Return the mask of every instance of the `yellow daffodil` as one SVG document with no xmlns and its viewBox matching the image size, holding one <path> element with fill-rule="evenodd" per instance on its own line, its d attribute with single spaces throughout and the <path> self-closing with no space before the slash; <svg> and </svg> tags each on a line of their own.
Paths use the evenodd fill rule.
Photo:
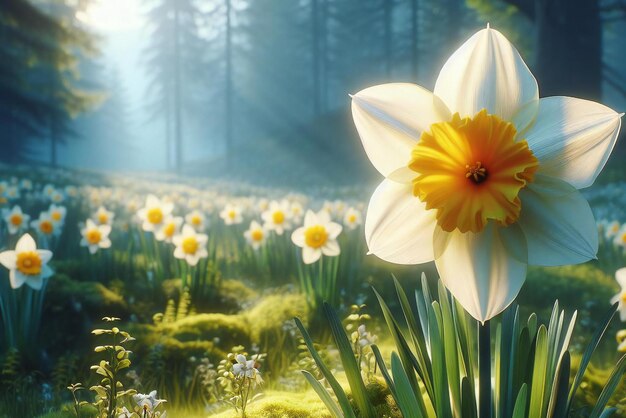
<svg viewBox="0 0 626 418">
<path fill-rule="evenodd" d="M 107 224 L 96 224 L 93 220 L 89 219 L 86 222 L 85 227 L 81 229 L 82 238 L 80 244 L 82 246 L 87 247 L 91 254 L 95 254 L 100 249 L 111 248 L 111 240 L 108 238 L 111 231 L 111 226 Z"/>
<path fill-rule="evenodd" d="M 174 253 L 174 258 L 183 259 L 191 266 L 195 266 L 201 258 L 205 258 L 209 255 L 206 247 L 208 239 L 207 234 L 199 234 L 191 225 L 185 224 L 182 229 L 181 234 L 174 236 L 173 241 L 172 241 L 176 247 Z"/>
<path fill-rule="evenodd" d="M 6 223 L 9 234 L 16 234 L 21 231 L 27 228 L 30 219 L 29 215 L 23 213 L 20 206 L 15 205 L 11 210 L 5 209 L 3 212 L 3 217 Z"/>
<path fill-rule="evenodd" d="M 14 250 L 5 251 L 0 253 L 0 263 L 10 270 L 10 284 L 13 289 L 19 288 L 24 284 L 35 290 L 41 290 L 45 279 L 51 276 L 53 272 L 47 264 L 52 257 L 52 252 L 48 250 L 37 249 L 34 239 L 28 234 L 24 234 L 18 241 Z"/>
<path fill-rule="evenodd" d="M 244 232 L 244 236 L 249 245 L 251 245 L 254 250 L 258 250 L 263 244 L 267 238 L 267 232 L 265 228 L 261 226 L 258 222 L 252 221 L 250 224 L 249 229 Z"/>
<path fill-rule="evenodd" d="M 337 239 L 342 230 L 342 226 L 336 223 L 332 222 L 330 216 L 327 211 L 321 210 L 317 214 L 309 209 L 305 215 L 303 226 L 293 231 L 291 238 L 293 243 L 302 249 L 302 257 L 305 264 L 311 264 L 319 260 L 323 255 L 328 256 L 338 256 L 340 253 L 340 248 Z"/>
<path fill-rule="evenodd" d="M 621 268 L 615 272 L 615 276 L 616 280 L 620 286 L 620 291 L 618 294 L 614 295 L 610 302 L 611 304 L 618 303 L 618 309 L 620 316 L 621 321 L 626 321 L 626 268 Z"/>
<path fill-rule="evenodd" d="M 595 258 L 598 246 L 598 233 L 590 207 L 578 190 L 591 185 L 607 161 L 618 135 L 621 115 L 598 103 L 570 97 L 550 97 L 539 99 L 537 82 L 516 50 L 501 33 L 488 27 L 472 36 L 450 57 L 441 70 L 433 92 L 413 84 L 387 84 L 368 88 L 354 95 L 352 102 L 353 117 L 365 150 L 373 165 L 385 178 L 373 194 L 367 212 L 365 231 L 370 252 L 387 261 L 402 264 L 417 264 L 434 260 L 443 282 L 469 313 L 483 322 L 505 309 L 517 295 L 525 279 L 528 264 L 549 266 L 580 263 Z"/>
<path fill-rule="evenodd" d="M 278 235 L 282 235 L 286 229 L 291 228 L 291 213 L 289 203 L 285 200 L 279 202 L 275 201 L 270 202 L 269 207 L 266 211 L 262 213 L 262 218 L 264 222 L 264 227 L 268 230 L 272 230 Z"/>
<path fill-rule="evenodd" d="M 165 219 L 167 219 L 173 210 L 173 203 L 169 202 L 165 202 L 153 195 L 147 195 L 146 202 L 144 208 L 140 209 L 137 214 L 142 224 L 142 228 L 144 231 L 153 232 L 158 230 L 162 225 Z"/>
<path fill-rule="evenodd" d="M 227 204 L 224 208 L 219 215 L 223 220 L 225 225 L 232 225 L 239 224 L 243 222 L 241 206 L 240 208 L 238 205 L 232 204 Z"/>
</svg>

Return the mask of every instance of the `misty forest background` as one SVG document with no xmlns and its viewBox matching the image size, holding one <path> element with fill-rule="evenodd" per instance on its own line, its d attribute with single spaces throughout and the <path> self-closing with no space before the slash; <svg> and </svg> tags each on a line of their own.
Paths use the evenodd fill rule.
<svg viewBox="0 0 626 418">
<path fill-rule="evenodd" d="M 348 94 L 374 84 L 395 81 L 415 82 L 432 89 L 440 67 L 459 44 L 487 23 L 502 31 L 517 46 L 538 79 L 541 96 L 566 95 L 600 100 L 619 111 L 626 109 L 626 73 L 624 43 L 626 36 L 626 1 L 614 0 L 143 0 L 140 63 L 109 60 L 101 52 L 106 39 L 75 16 L 89 7 L 89 0 L 2 0 L 0 7 L 0 160 L 10 164 L 29 163 L 81 168 L 131 171 L 139 168 L 281 186 L 362 184 L 376 177 L 363 152 L 351 120 Z M 129 102 L 129 91 L 138 87 L 121 79 L 120 71 L 135 70 L 144 82 L 139 101 Z M 625 147 L 622 140 L 618 152 L 623 156 Z"/>
</svg>

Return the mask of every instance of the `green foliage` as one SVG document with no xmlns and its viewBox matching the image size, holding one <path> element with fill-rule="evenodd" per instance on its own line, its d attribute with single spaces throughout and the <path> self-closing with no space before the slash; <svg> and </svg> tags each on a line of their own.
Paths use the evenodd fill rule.
<svg viewBox="0 0 626 418">
<path fill-rule="evenodd" d="M 476 344 L 479 324 L 462 309 L 440 282 L 437 301 L 431 298 L 426 279 L 422 277 L 422 291 L 415 293 L 419 322 L 401 286 L 395 281 L 399 304 L 402 310 L 403 320 L 391 312 L 382 298 L 378 296 L 381 307 L 398 352 L 391 355 L 391 374 L 376 345 L 372 346 L 379 367 L 397 406 L 405 417 L 478 417 L 477 402 L 478 350 Z M 566 417 L 572 410 L 572 404 L 591 357 L 616 311 L 613 305 L 592 338 L 583 356 L 573 382 L 570 382 L 570 359 L 569 346 L 577 314 L 568 319 L 555 303 L 548 325 L 538 324 L 534 314 L 522 322 L 518 308 L 509 308 L 492 326 L 496 330 L 491 375 L 479 377 L 491 383 L 492 408 L 496 417 Z M 371 409 L 371 400 L 365 389 L 354 360 L 354 354 L 340 329 L 340 321 L 330 307 L 326 306 L 326 316 L 339 351 L 355 404 L 348 403 L 344 390 L 318 355 L 307 331 L 297 322 L 306 343 L 322 374 L 336 396 L 336 400 L 331 398 L 323 385 L 306 371 L 304 375 L 327 406 L 333 417 L 354 417 L 357 410 L 360 416 L 375 417 Z M 617 387 L 626 366 L 626 355 L 618 362 L 592 408 L 591 417 L 608 416 L 612 410 L 606 406 Z"/>
</svg>

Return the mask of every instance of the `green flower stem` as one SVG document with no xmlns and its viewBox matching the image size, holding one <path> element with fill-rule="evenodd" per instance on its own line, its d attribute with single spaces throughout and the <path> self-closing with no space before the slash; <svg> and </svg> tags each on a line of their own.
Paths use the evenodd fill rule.
<svg viewBox="0 0 626 418">
<path fill-rule="evenodd" d="M 492 407 L 491 384 L 491 349 L 490 326 L 489 319 L 482 324 L 479 324 L 479 343 L 478 341 L 479 352 L 479 418 L 491 418 Z"/>
</svg>

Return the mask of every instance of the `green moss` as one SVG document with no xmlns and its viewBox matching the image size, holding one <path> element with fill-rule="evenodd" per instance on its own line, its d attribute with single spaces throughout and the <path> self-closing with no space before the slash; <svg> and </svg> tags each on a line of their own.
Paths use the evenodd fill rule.
<svg viewBox="0 0 626 418">
<path fill-rule="evenodd" d="M 246 411 L 247 415 L 252 418 L 327 418 L 331 417 L 323 403 L 312 390 L 299 393 L 270 391 L 266 392 L 262 398 L 249 405 Z M 241 414 L 237 414 L 232 410 L 228 410 L 212 416 L 215 418 L 240 418 Z"/>
<path fill-rule="evenodd" d="M 272 294 L 265 297 L 243 314 L 246 318 L 246 322 L 252 324 L 251 331 L 251 337 L 253 341 L 258 342 L 263 340 L 263 337 L 277 331 L 281 331 L 284 323 L 291 320 L 295 317 L 299 317 L 306 323 L 308 316 L 308 311 L 305 297 L 302 294 L 292 293 L 286 294 Z"/>
</svg>

